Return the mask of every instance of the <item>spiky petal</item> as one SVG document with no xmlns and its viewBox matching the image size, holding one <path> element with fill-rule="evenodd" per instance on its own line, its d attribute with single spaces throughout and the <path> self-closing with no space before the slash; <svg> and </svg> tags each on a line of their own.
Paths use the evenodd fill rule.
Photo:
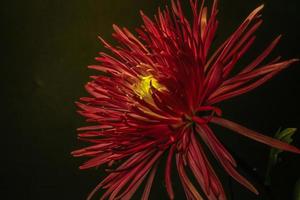
<svg viewBox="0 0 300 200">
<path fill-rule="evenodd" d="M 113 25 L 114 31 L 113 35 L 120 44 L 117 48 L 101 38 L 102 43 L 111 51 L 113 55 L 100 52 L 96 59 L 100 63 L 88 67 L 108 74 L 106 76 L 100 75 L 92 76 L 92 80 L 85 85 L 90 97 L 81 98 L 77 104 L 80 114 L 87 118 L 93 125 L 79 128 L 79 139 L 91 143 L 91 146 L 72 152 L 73 156 L 85 156 L 91 158 L 79 168 L 84 169 L 106 165 L 108 174 L 89 195 L 88 200 L 101 189 L 105 191 L 100 199 L 130 199 L 143 181 L 147 182 L 141 199 L 148 199 L 158 166 L 163 154 L 167 155 L 164 181 L 169 198 L 174 200 L 175 194 L 172 184 L 172 163 L 176 161 L 176 167 L 186 195 L 187 199 L 203 199 L 199 191 L 200 187 L 208 200 L 225 200 L 226 196 L 221 183 L 209 161 L 201 145 L 203 141 L 216 159 L 230 176 L 253 192 L 259 194 L 254 186 L 238 173 L 236 169 L 237 163 L 215 135 L 209 126 L 210 122 L 232 130 L 242 135 L 271 146 L 296 153 L 300 153 L 299 149 L 263 135 L 221 117 L 223 111 L 214 104 L 247 92 L 259 86 L 296 61 L 296 59 L 281 61 L 277 58 L 265 64 L 261 64 L 279 42 L 280 36 L 275 38 L 267 48 L 254 60 L 236 75 L 230 75 L 237 63 L 252 45 L 255 39 L 255 32 L 262 25 L 261 12 L 263 5 L 256 8 L 220 47 L 208 58 L 209 52 L 218 26 L 217 15 L 217 0 L 213 1 L 212 9 L 208 11 L 204 1 L 190 0 L 193 17 L 191 21 L 187 20 L 184 14 L 179 0 L 171 2 L 171 10 L 167 7 L 163 10 L 159 10 L 153 21 L 142 12 L 143 25 L 137 31 L 139 37 L 134 36 L 129 30 Z M 196 182 L 192 183 L 187 171 L 194 175 Z"/>
</svg>

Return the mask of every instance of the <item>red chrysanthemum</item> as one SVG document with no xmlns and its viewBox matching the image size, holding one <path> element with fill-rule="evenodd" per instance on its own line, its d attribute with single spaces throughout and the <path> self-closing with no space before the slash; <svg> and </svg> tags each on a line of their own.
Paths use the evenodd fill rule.
<svg viewBox="0 0 300 200">
<path fill-rule="evenodd" d="M 217 14 L 217 0 L 214 1 L 210 13 L 203 1 L 190 0 L 191 9 L 193 16 L 191 22 L 185 17 L 179 1 L 172 1 L 172 9 L 166 7 L 163 11 L 159 10 L 153 21 L 141 12 L 144 24 L 137 30 L 138 38 L 125 28 L 113 27 L 116 32 L 112 35 L 119 41 L 120 46 L 114 47 L 100 38 L 103 43 L 114 55 L 109 55 L 102 52 L 96 59 L 101 64 L 88 67 L 108 73 L 104 75 L 91 76 L 93 80 L 86 85 L 86 89 L 91 96 L 82 98 L 77 104 L 80 109 L 79 113 L 87 118 L 87 122 L 92 122 L 97 125 L 80 128 L 79 138 L 94 145 L 72 152 L 75 157 L 82 156 L 92 157 L 79 168 L 86 169 L 106 164 L 110 167 L 109 174 L 94 190 L 87 199 L 89 199 L 100 189 L 106 190 L 101 199 L 129 199 L 145 179 L 146 183 L 142 199 L 147 199 L 155 176 L 158 164 L 164 154 L 166 154 L 165 185 L 170 199 L 174 199 L 174 193 L 171 179 L 172 159 L 176 159 L 176 167 L 186 195 L 187 199 L 203 199 L 196 188 L 201 187 L 203 193 L 210 200 L 222 200 L 226 199 L 222 185 L 212 167 L 199 141 L 205 143 L 216 159 L 230 176 L 256 194 L 259 192 L 249 182 L 236 171 L 236 163 L 234 159 L 217 138 L 209 126 L 210 122 L 235 131 L 242 135 L 273 147 L 293 152 L 300 153 L 299 149 L 251 130 L 221 117 L 221 110 L 214 105 L 220 102 L 247 92 L 259 86 L 297 60 L 279 61 L 279 57 L 266 64 L 261 64 L 280 40 L 280 36 L 275 39 L 256 59 L 235 75 L 230 75 L 235 65 L 246 52 L 255 40 L 255 32 L 262 23 L 260 12 L 264 6 L 257 7 L 227 40 L 208 58 L 208 53 L 218 27 Z M 189 178 L 187 170 L 193 174 L 199 186 L 195 186 Z"/>
</svg>

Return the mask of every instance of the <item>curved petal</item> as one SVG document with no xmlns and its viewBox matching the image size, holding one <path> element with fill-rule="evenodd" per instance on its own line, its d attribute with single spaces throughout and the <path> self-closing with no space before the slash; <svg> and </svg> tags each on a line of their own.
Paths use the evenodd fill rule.
<svg viewBox="0 0 300 200">
<path fill-rule="evenodd" d="M 211 122 L 219 125 L 234 131 L 246 137 L 250 138 L 254 140 L 265 144 L 279 149 L 296 153 L 300 154 L 300 149 L 297 148 L 293 146 L 276 139 L 269 137 L 255 131 L 249 129 L 243 126 L 229 120 L 222 118 L 217 117 L 213 117 L 211 120 Z"/>
</svg>

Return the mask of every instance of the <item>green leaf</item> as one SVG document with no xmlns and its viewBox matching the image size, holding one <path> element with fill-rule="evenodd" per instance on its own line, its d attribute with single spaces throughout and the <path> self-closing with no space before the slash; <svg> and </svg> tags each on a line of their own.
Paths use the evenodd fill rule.
<svg viewBox="0 0 300 200">
<path fill-rule="evenodd" d="M 279 162 L 278 155 L 282 152 L 284 151 L 282 150 L 274 148 L 271 148 L 269 156 L 269 158 L 266 175 L 265 178 L 265 185 L 268 185 L 268 187 L 271 183 L 270 179 L 271 179 L 270 175 L 273 167 Z M 273 137 L 279 140 L 280 140 L 289 144 L 293 142 L 293 138 L 292 137 L 297 130 L 296 128 L 287 128 L 283 130 L 279 129 Z"/>
</svg>

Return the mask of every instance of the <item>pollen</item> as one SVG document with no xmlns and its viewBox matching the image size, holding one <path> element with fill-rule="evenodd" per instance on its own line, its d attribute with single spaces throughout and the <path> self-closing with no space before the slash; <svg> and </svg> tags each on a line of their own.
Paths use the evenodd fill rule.
<svg viewBox="0 0 300 200">
<path fill-rule="evenodd" d="M 144 76 L 140 78 L 140 82 L 136 84 L 135 84 L 133 89 L 138 96 L 142 99 L 147 99 L 151 98 L 151 86 L 159 91 L 162 91 L 166 89 L 166 88 L 157 81 L 152 75 L 147 75 L 149 76 Z"/>
</svg>

